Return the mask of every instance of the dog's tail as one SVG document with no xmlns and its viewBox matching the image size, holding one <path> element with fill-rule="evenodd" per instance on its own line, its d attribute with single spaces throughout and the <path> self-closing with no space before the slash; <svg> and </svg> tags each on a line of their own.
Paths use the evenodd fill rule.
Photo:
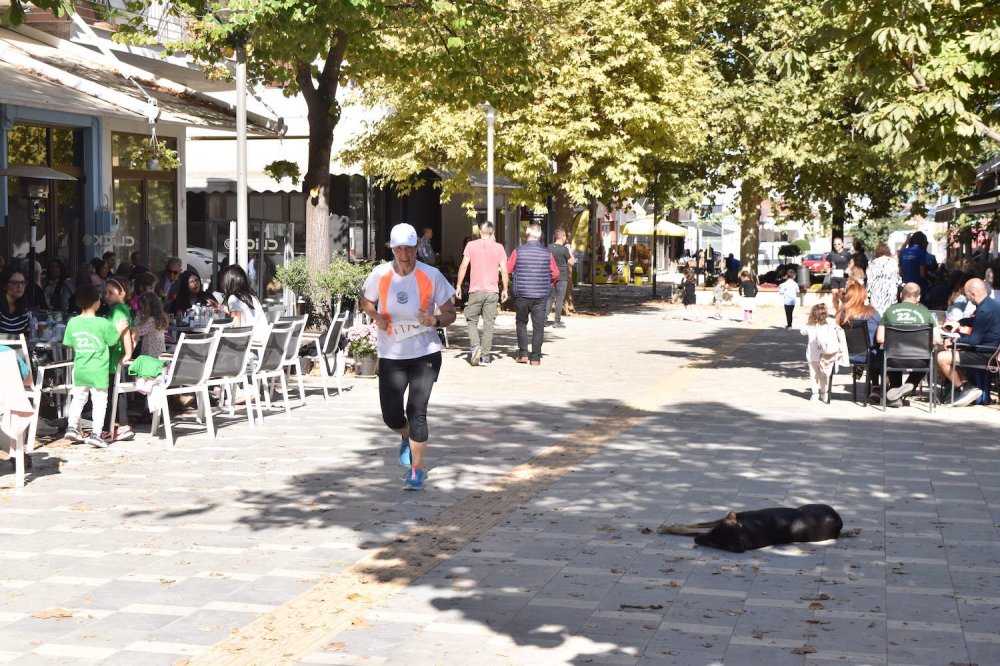
<svg viewBox="0 0 1000 666">
<path fill-rule="evenodd" d="M 714 520 L 716 521 L 690 524 L 661 524 L 657 531 L 660 534 L 672 534 L 689 536 L 693 536 L 708 533 L 719 524 L 722 520 Z"/>
</svg>

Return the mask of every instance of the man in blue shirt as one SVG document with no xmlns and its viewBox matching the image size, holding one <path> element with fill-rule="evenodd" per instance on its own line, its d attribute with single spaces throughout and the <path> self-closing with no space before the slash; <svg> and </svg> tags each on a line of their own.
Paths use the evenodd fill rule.
<svg viewBox="0 0 1000 666">
<path fill-rule="evenodd" d="M 927 293 L 928 255 L 926 249 L 928 245 L 928 239 L 924 233 L 918 231 L 910 236 L 907 246 L 899 255 L 899 271 L 904 283 L 912 282 L 919 285 L 923 293 Z"/>
<path fill-rule="evenodd" d="M 986 365 L 1000 345 L 1000 303 L 991 298 L 991 293 L 982 279 L 974 278 L 965 283 L 964 290 L 966 297 L 977 306 L 974 318 L 960 320 L 959 337 L 954 341 L 965 347 L 955 353 L 954 368 L 952 362 L 952 349 L 946 349 L 938 352 L 937 361 L 942 377 L 950 378 L 957 390 L 952 406 L 965 406 L 977 402 L 982 395 L 982 391 L 967 380 L 961 369 L 962 365 L 975 366 Z"/>
</svg>

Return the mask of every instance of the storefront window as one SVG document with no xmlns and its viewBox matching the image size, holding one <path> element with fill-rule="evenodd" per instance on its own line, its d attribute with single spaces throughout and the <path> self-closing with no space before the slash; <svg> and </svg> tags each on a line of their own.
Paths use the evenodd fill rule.
<svg viewBox="0 0 1000 666">
<path fill-rule="evenodd" d="M 112 135 L 112 154 L 114 207 L 117 223 L 111 231 L 111 248 L 124 261 L 132 251 L 138 251 L 144 264 L 155 271 L 163 267 L 167 258 L 176 254 L 176 170 L 161 168 L 149 136 L 130 134 L 116 133 Z M 159 141 L 171 150 L 176 150 L 176 138 L 166 137 Z"/>
<path fill-rule="evenodd" d="M 8 165 L 48 166 L 75 177 L 78 181 L 49 181 L 48 193 L 36 226 L 36 259 L 43 269 L 51 258 L 59 258 L 71 269 L 82 259 L 83 199 L 83 186 L 79 179 L 83 178 L 83 130 L 70 128 L 17 123 L 7 133 Z M 30 206 L 25 194 L 26 184 L 14 176 L 8 179 L 8 206 L 7 247 L 1 248 L 10 258 L 26 258 L 30 248 Z"/>
</svg>

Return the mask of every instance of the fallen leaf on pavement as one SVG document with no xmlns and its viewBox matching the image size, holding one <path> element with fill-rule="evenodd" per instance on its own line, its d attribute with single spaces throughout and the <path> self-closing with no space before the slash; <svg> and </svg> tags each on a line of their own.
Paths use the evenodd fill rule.
<svg viewBox="0 0 1000 666">
<path fill-rule="evenodd" d="M 822 603 L 814 602 L 809 605 L 809 609 L 812 610 L 821 610 L 825 608 Z"/>
<path fill-rule="evenodd" d="M 641 605 L 624 604 L 620 604 L 620 609 L 625 610 L 629 609 L 634 610 L 659 610 L 663 608 L 663 605 L 659 604 Z"/>
<path fill-rule="evenodd" d="M 53 608 L 32 613 L 32 617 L 40 619 L 67 619 L 73 617 L 73 612 L 69 610 L 61 608 Z"/>
<path fill-rule="evenodd" d="M 808 654 L 812 654 L 817 652 L 816 648 L 809 646 L 803 646 L 799 647 L 793 648 L 792 652 L 796 654 L 802 654 L 800 655 Z"/>
</svg>

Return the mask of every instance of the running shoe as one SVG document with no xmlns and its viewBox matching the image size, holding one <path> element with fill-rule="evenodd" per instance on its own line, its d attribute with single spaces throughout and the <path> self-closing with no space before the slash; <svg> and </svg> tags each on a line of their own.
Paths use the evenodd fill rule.
<svg viewBox="0 0 1000 666">
<path fill-rule="evenodd" d="M 955 398 L 951 405 L 957 407 L 971 405 L 980 399 L 982 395 L 982 391 L 972 384 L 967 382 L 961 386 L 959 391 L 956 392 Z"/>
<path fill-rule="evenodd" d="M 79 431 L 75 428 L 67 428 L 64 435 L 64 438 L 74 444 L 82 443 L 86 440 Z"/>
<path fill-rule="evenodd" d="M 482 356 L 482 347 L 477 344 L 472 347 L 470 355 L 470 364 L 473 366 L 479 366 Z"/>
<path fill-rule="evenodd" d="M 908 396 L 915 390 L 915 385 L 908 383 L 904 383 L 900 386 L 895 388 L 890 388 L 886 393 L 886 397 L 888 401 L 896 401 Z"/>
<path fill-rule="evenodd" d="M 480 361 L 480 366 L 487 366 L 491 365 L 492 361 L 492 356 L 489 354 L 484 354 Z"/>
<path fill-rule="evenodd" d="M 94 431 L 86 438 L 85 443 L 91 445 L 92 447 L 99 448 L 103 449 L 108 448 L 109 443 L 105 438 L 98 436 Z"/>
<path fill-rule="evenodd" d="M 102 432 L 101 438 L 110 442 L 127 441 L 135 439 L 135 434 L 131 427 L 127 425 L 125 425 L 115 429 L 114 433 L 108 431 Z"/>
<path fill-rule="evenodd" d="M 409 474 L 408 474 L 404 484 L 404 490 L 413 491 L 424 490 L 424 483 L 426 476 L 425 470 L 412 468 Z"/>
<path fill-rule="evenodd" d="M 410 467 L 411 463 L 410 443 L 408 437 L 402 437 L 399 449 L 399 466 Z"/>
</svg>

